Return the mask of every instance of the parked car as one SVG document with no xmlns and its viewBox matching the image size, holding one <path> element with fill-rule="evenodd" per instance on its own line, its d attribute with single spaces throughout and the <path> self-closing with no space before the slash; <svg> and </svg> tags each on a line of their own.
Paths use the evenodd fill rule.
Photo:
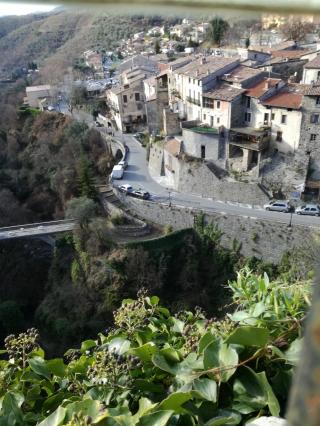
<svg viewBox="0 0 320 426">
<path fill-rule="evenodd" d="M 289 213 L 287 212 L 293 211 L 293 207 L 289 204 L 289 202 L 281 200 L 275 200 L 277 201 L 272 201 L 267 204 L 264 205 L 264 208 L 269 211 L 275 211 Z"/>
<path fill-rule="evenodd" d="M 128 162 L 126 160 L 122 160 L 117 164 L 123 167 L 123 169 L 126 169 L 128 166 Z"/>
<path fill-rule="evenodd" d="M 139 140 L 143 138 L 144 137 L 144 133 L 142 132 L 138 132 L 136 133 L 132 136 Z"/>
<path fill-rule="evenodd" d="M 124 172 L 124 168 L 120 165 L 116 165 L 115 167 L 114 165 L 111 175 L 111 179 L 122 179 L 123 177 Z"/>
<path fill-rule="evenodd" d="M 133 197 L 138 198 L 146 200 L 150 198 L 150 193 L 141 189 L 136 189 L 138 190 L 134 190 L 128 194 L 132 196 Z"/>
<path fill-rule="evenodd" d="M 133 191 L 133 187 L 131 185 L 127 184 L 122 184 L 124 185 L 120 185 L 118 188 L 119 191 L 126 194 L 131 193 Z"/>
<path fill-rule="evenodd" d="M 305 215 L 320 216 L 320 206 L 315 204 L 309 204 L 300 206 L 296 209 L 296 213 L 300 215 Z"/>
</svg>

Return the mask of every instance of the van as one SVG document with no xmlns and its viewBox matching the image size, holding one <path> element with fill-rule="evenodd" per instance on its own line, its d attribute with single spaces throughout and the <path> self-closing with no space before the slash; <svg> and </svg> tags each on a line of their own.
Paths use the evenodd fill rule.
<svg viewBox="0 0 320 426">
<path fill-rule="evenodd" d="M 120 165 L 115 165 L 113 168 L 111 175 L 111 179 L 122 179 L 123 177 L 124 172 L 124 168 Z"/>
</svg>

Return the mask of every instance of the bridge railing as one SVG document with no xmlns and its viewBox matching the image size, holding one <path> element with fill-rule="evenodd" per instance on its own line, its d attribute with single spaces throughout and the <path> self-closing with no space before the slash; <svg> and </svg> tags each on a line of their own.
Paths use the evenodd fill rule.
<svg viewBox="0 0 320 426">
<path fill-rule="evenodd" d="M 47 226 L 59 225 L 71 223 L 75 223 L 76 221 L 72 219 L 67 219 L 65 220 L 60 220 L 54 221 L 42 222 L 27 224 L 23 224 L 6 227 L 2 227 L 0 228 L 0 232 L 10 231 L 19 230 L 22 228 L 25 229 L 32 228 L 40 226 L 46 227 Z"/>
</svg>

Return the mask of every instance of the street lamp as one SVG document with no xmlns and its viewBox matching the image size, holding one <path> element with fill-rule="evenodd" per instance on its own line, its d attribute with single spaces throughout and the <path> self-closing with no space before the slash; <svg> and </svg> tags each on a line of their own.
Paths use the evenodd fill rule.
<svg viewBox="0 0 320 426">
<path fill-rule="evenodd" d="M 171 195 L 171 191 L 168 187 L 167 189 L 168 193 L 168 199 L 169 203 L 168 205 L 170 208 L 172 204 Z"/>
</svg>

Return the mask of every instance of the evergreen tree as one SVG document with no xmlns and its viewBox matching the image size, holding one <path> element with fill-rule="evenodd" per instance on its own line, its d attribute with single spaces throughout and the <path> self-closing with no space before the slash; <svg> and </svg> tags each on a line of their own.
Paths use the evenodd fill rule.
<svg viewBox="0 0 320 426">
<path fill-rule="evenodd" d="M 79 190 L 80 194 L 82 197 L 86 197 L 90 199 L 96 199 L 97 195 L 97 192 L 95 187 L 95 183 L 90 164 L 87 159 L 83 156 L 82 156 L 80 160 L 78 176 L 79 182 Z"/>
<path fill-rule="evenodd" d="M 210 26 L 207 35 L 208 40 L 214 44 L 220 46 L 224 36 L 229 26 L 228 22 L 225 21 L 221 18 L 217 16 L 210 22 Z"/>
<path fill-rule="evenodd" d="M 245 41 L 245 44 L 246 48 L 249 48 L 250 44 L 250 39 L 248 36 Z"/>
<path fill-rule="evenodd" d="M 159 39 L 156 39 L 154 46 L 155 54 L 159 54 L 161 50 L 161 48 L 160 44 Z"/>
</svg>

